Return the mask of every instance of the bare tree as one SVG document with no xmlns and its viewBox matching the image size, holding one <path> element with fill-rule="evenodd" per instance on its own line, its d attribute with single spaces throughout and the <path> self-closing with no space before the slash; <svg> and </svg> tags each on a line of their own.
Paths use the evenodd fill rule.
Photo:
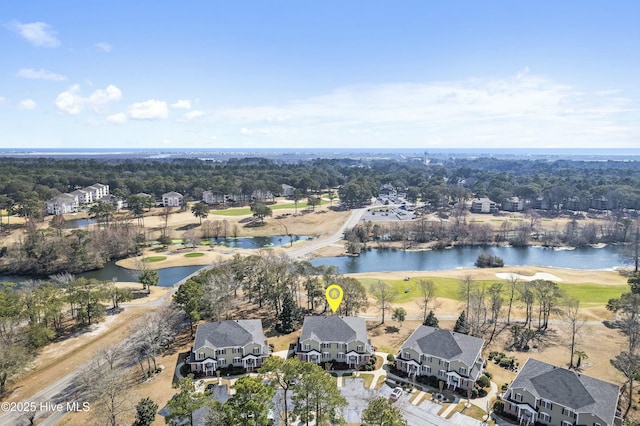
<svg viewBox="0 0 640 426">
<path fill-rule="evenodd" d="M 94 402 L 97 408 L 95 412 L 99 419 L 104 420 L 111 426 L 116 426 L 122 423 L 121 419 L 122 415 L 133 409 L 129 392 L 134 383 L 126 369 L 127 351 L 125 345 L 116 345 L 109 348 L 103 348 L 96 353 L 88 368 L 85 368 L 79 378 L 80 383 L 88 398 Z"/>
<path fill-rule="evenodd" d="M 507 316 L 507 323 L 510 324 L 510 320 L 513 302 L 516 296 L 519 284 L 519 273 L 512 273 L 509 278 L 507 282 L 507 290 L 509 301 Z"/>
<path fill-rule="evenodd" d="M 160 213 L 160 217 L 164 220 L 164 224 L 162 232 L 163 237 L 164 236 L 168 235 L 167 234 L 168 221 L 170 216 L 173 212 L 173 208 L 170 206 L 164 206 L 161 211 Z"/>
<path fill-rule="evenodd" d="M 385 312 L 391 308 L 390 305 L 393 301 L 397 294 L 395 290 L 387 283 L 381 280 L 378 281 L 378 282 L 372 285 L 370 291 L 373 297 L 377 300 L 381 314 L 381 323 L 384 324 L 385 320 Z"/>
<path fill-rule="evenodd" d="M 429 302 L 434 298 L 435 292 L 435 282 L 431 280 L 420 279 L 418 282 L 419 298 L 418 303 L 423 313 L 423 323 L 425 322 L 429 314 Z"/>
<path fill-rule="evenodd" d="M 563 295 L 562 292 L 556 283 L 546 280 L 535 280 L 531 282 L 536 301 L 538 302 L 539 309 L 538 316 L 538 328 L 541 330 L 547 329 L 549 320 L 551 314 L 558 312 L 558 308 Z"/>
<path fill-rule="evenodd" d="M 503 284 L 499 282 L 491 285 L 488 291 L 490 299 L 489 305 L 490 305 L 491 316 L 491 320 L 490 320 L 493 325 L 492 332 L 490 337 L 489 342 L 491 342 L 494 336 L 496 331 L 499 318 L 503 303 L 503 299 L 502 295 L 503 291 Z"/>
<path fill-rule="evenodd" d="M 165 306 L 148 313 L 134 324 L 127 340 L 128 353 L 132 353 L 136 358 L 144 373 L 143 361 L 147 361 L 147 370 L 144 375 L 153 374 L 157 369 L 156 359 L 161 353 L 167 349 L 181 328 L 183 316 L 179 310 L 173 306 Z"/>
<path fill-rule="evenodd" d="M 571 337 L 569 345 L 570 353 L 570 359 L 569 368 L 578 368 L 574 363 L 574 357 L 576 350 L 577 341 L 582 328 L 585 322 L 579 310 L 580 303 L 578 299 L 566 299 L 565 306 L 563 312 L 563 317 L 568 325 Z"/>
<path fill-rule="evenodd" d="M 487 313 L 487 309 L 485 301 L 486 299 L 486 290 L 484 285 L 478 285 L 469 280 L 469 287 L 462 287 L 468 289 L 469 293 L 469 303 L 467 307 L 467 314 L 466 316 L 469 327 L 469 334 L 474 335 L 480 335 L 482 326 L 486 323 Z M 462 282 L 465 284 L 466 279 Z"/>
<path fill-rule="evenodd" d="M 525 306 L 525 321 L 524 326 L 531 328 L 532 318 L 533 305 L 535 301 L 535 297 L 532 290 L 532 286 L 531 282 L 521 282 L 518 286 L 519 299 Z"/>
<path fill-rule="evenodd" d="M 467 274 L 460 283 L 460 294 L 464 301 L 465 301 L 465 305 L 466 317 L 469 318 L 469 312 L 471 300 L 471 297 L 475 284 L 471 276 Z"/>
</svg>

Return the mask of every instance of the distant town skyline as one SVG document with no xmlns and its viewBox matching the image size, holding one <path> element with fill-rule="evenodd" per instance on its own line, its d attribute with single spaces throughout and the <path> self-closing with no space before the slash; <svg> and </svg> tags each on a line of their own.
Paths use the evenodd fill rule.
<svg viewBox="0 0 640 426">
<path fill-rule="evenodd" d="M 640 3 L 631 0 L 608 3 L 592 1 L 538 2 L 489 1 L 309 2 L 280 1 L 270 2 L 157 2 L 67 1 L 63 4 L 38 0 L 26 3 L 10 1 L 0 10 L 0 45 L 2 49 L 0 96 L 1 148 L 354 148 L 637 148 L 640 140 L 640 26 Z"/>
</svg>

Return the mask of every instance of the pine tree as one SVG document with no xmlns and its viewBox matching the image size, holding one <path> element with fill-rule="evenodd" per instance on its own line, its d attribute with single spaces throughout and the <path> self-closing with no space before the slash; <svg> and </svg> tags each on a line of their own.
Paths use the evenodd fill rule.
<svg viewBox="0 0 640 426">
<path fill-rule="evenodd" d="M 469 334 L 469 326 L 467 320 L 465 311 L 462 311 L 454 327 L 454 332 L 457 332 L 463 334 Z"/>
<path fill-rule="evenodd" d="M 136 406 L 136 418 L 132 426 L 148 426 L 152 424 L 155 419 L 156 413 L 158 409 L 158 405 L 152 400 L 148 397 L 144 397 L 146 398 L 141 399 Z"/>
<path fill-rule="evenodd" d="M 439 328 L 439 322 L 434 313 L 432 309 L 428 314 L 423 324 L 423 325 L 428 326 L 434 327 L 435 328 Z"/>
<path fill-rule="evenodd" d="M 297 314 L 297 307 L 295 302 L 289 293 L 285 293 L 285 295 L 282 304 L 282 309 L 281 313 L 279 317 L 280 325 L 279 330 L 284 333 L 289 333 L 295 330 L 295 325 Z"/>
</svg>

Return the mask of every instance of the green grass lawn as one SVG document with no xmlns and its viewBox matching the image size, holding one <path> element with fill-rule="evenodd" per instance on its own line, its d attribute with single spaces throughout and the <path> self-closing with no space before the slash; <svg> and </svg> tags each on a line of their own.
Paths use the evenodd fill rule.
<svg viewBox="0 0 640 426">
<path fill-rule="evenodd" d="M 223 210 L 211 210 L 211 214 L 217 215 L 230 216 L 236 216 L 251 215 L 252 213 L 250 207 L 245 207 L 243 208 L 231 208 Z M 295 203 L 288 203 L 284 204 L 280 204 L 268 205 L 273 211 L 277 210 L 286 209 L 295 209 Z M 306 201 L 302 202 L 302 201 L 298 203 L 298 210 L 305 209 L 308 205 Z M 320 206 L 327 203 L 320 200 Z"/>
<path fill-rule="evenodd" d="M 152 256 L 150 257 L 146 257 L 142 259 L 144 263 L 145 262 L 149 263 L 153 262 L 157 262 L 166 260 L 168 258 L 165 256 Z"/>
<path fill-rule="evenodd" d="M 184 255 L 185 257 L 190 258 L 194 258 L 204 256 L 204 253 L 200 252 L 194 252 L 192 253 L 188 253 Z"/>
<path fill-rule="evenodd" d="M 417 299 L 420 295 L 418 284 L 419 280 L 432 280 L 435 284 L 435 296 L 438 297 L 461 301 L 460 288 L 460 280 L 451 278 L 429 277 L 416 277 L 411 278 L 407 281 L 401 280 L 385 280 L 386 283 L 390 285 L 396 290 L 397 296 L 393 303 L 403 303 Z M 578 299 L 581 303 L 593 305 L 603 305 L 607 303 L 609 299 L 619 297 L 623 293 L 629 291 L 628 285 L 623 285 L 609 286 L 590 283 L 569 284 L 559 282 L 558 285 L 565 293 L 569 297 Z M 480 284 L 484 284 L 487 288 L 494 283 L 499 282 L 505 283 L 504 287 L 504 296 L 507 297 L 507 292 L 506 281 L 497 278 L 494 280 L 479 280 L 474 282 Z M 377 279 L 367 278 L 359 280 L 365 287 L 369 291 L 372 285 L 378 281 Z M 405 289 L 410 289 L 406 294 Z"/>
<path fill-rule="evenodd" d="M 590 283 L 578 284 L 574 284 L 558 283 L 558 285 L 563 292 L 568 296 L 580 300 L 581 303 L 586 304 L 594 304 L 598 305 L 607 303 L 610 298 L 619 298 L 624 293 L 629 291 L 629 285 L 624 285 L 608 286 Z"/>
</svg>

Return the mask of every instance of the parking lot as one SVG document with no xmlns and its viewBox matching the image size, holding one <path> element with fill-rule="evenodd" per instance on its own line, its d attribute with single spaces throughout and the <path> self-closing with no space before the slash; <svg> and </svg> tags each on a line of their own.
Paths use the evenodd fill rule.
<svg viewBox="0 0 640 426">
<path fill-rule="evenodd" d="M 453 414 L 449 420 L 437 415 L 443 409 L 442 405 L 429 401 L 424 401 L 418 406 L 414 405 L 410 402 L 411 394 L 404 392 L 394 404 L 401 412 L 409 425 L 416 426 L 449 426 L 453 425 L 466 426 L 483 426 L 482 422 L 458 413 Z M 393 388 L 387 385 L 378 390 L 363 389 L 364 382 L 363 379 L 354 378 L 356 379 L 345 379 L 343 387 L 340 388 L 342 394 L 347 400 L 349 404 L 344 411 L 346 423 L 357 423 L 361 422 L 362 411 L 366 408 L 370 400 L 374 399 L 381 396 L 386 398 L 390 397 Z"/>
</svg>

